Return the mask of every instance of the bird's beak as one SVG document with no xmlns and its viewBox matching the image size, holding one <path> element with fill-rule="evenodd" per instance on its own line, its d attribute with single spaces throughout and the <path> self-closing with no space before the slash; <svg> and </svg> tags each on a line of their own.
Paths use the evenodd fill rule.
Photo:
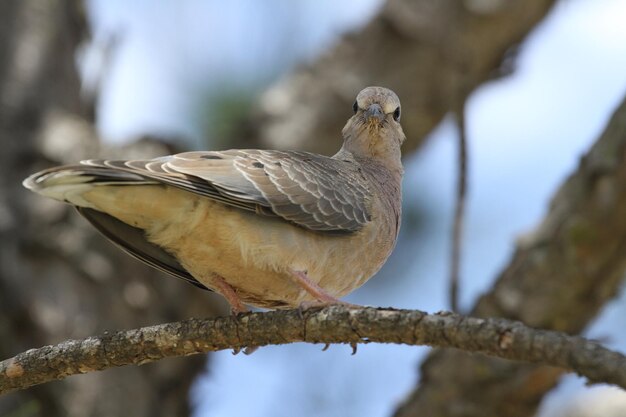
<svg viewBox="0 0 626 417">
<path fill-rule="evenodd" d="M 369 106 L 364 112 L 365 120 L 369 123 L 374 123 L 378 124 L 382 122 L 385 116 L 383 110 L 379 104 L 374 103 Z"/>
</svg>

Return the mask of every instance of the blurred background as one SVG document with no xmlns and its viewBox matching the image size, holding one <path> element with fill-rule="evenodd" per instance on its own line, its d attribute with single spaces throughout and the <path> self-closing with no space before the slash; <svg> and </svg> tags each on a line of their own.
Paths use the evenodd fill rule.
<svg viewBox="0 0 626 417">
<path fill-rule="evenodd" d="M 461 309 L 468 313 L 481 294 L 488 293 L 517 247 L 545 215 L 552 196 L 603 131 L 626 91 L 626 2 L 618 0 L 507 1 L 497 0 L 447 1 L 357 0 L 350 2 L 320 1 L 114 1 L 10 0 L 0 4 L 0 355 L 6 358 L 33 347 L 115 330 L 228 312 L 222 300 L 141 265 L 109 244 L 71 210 L 21 189 L 21 180 L 34 170 L 93 157 L 147 157 L 185 150 L 251 147 L 302 149 L 331 154 L 341 146 L 340 129 L 350 115 L 355 93 L 368 84 L 394 88 L 403 102 L 402 122 L 406 132 L 403 229 L 396 250 L 381 272 L 346 300 L 354 303 L 436 311 L 448 309 L 447 279 L 456 176 L 457 130 L 451 113 L 465 97 L 469 144 L 470 188 L 462 256 Z M 404 346 L 364 344 L 353 357 L 349 346 L 334 345 L 322 353 L 321 346 L 301 344 L 262 348 L 249 356 L 221 352 L 204 357 L 172 359 L 136 368 L 123 368 L 69 378 L 0 398 L 0 416 L 293 416 L 374 416 L 405 415 L 397 408 L 421 382 L 419 365 L 431 350 Z M 603 386 L 585 387 L 582 378 L 555 375 L 554 382 L 537 382 L 525 411 L 499 415 L 579 416 L 626 414 L 626 398 L 621 391 Z M 584 333 L 624 352 L 626 301 L 617 287 L 607 291 L 604 308 L 589 322 Z M 490 415 L 465 409 L 448 412 L 450 416 Z M 608 407 L 599 414 L 596 403 Z"/>
</svg>

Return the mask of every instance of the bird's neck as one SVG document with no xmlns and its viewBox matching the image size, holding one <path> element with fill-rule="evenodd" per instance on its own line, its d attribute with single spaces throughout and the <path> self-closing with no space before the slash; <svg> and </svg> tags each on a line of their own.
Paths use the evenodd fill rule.
<svg viewBox="0 0 626 417">
<path fill-rule="evenodd" d="M 390 167 L 386 164 L 375 159 L 363 160 L 356 158 L 360 163 L 362 174 L 368 178 L 370 183 L 376 189 L 375 193 L 380 199 L 384 212 L 388 213 L 391 222 L 388 226 L 388 233 L 393 234 L 397 238 L 399 231 L 401 218 L 402 185 L 403 169 L 401 164 L 398 160 L 398 166 Z"/>
<path fill-rule="evenodd" d="M 393 134 L 386 137 L 381 137 L 382 132 L 370 132 L 365 129 L 355 134 L 344 131 L 344 142 L 342 147 L 335 157 L 339 159 L 341 155 L 348 155 L 361 163 L 362 166 L 366 167 L 370 166 L 377 171 L 383 170 L 388 171 L 401 180 L 403 173 L 403 169 L 401 161 L 401 151 L 400 149 L 401 141 L 394 138 Z"/>
<path fill-rule="evenodd" d="M 393 201 L 401 201 L 401 190 L 404 171 L 399 154 L 395 157 L 391 157 L 381 158 L 377 156 L 369 155 L 364 155 L 361 153 L 352 152 L 344 145 L 341 149 L 333 158 L 349 162 L 356 162 L 360 173 L 368 179 L 371 184 L 384 194 L 388 199 L 387 203 L 394 206 Z"/>
<path fill-rule="evenodd" d="M 402 166 L 399 153 L 393 156 L 388 155 L 382 159 L 379 155 L 365 154 L 362 152 L 352 152 L 345 141 L 343 146 L 340 150 L 333 158 L 347 162 L 354 162 L 360 174 L 367 178 L 369 183 L 376 190 L 372 190 L 373 194 L 379 196 L 384 211 L 390 214 L 392 221 L 388 232 L 397 236 L 399 231 L 401 215 L 402 181 L 404 170 Z"/>
</svg>

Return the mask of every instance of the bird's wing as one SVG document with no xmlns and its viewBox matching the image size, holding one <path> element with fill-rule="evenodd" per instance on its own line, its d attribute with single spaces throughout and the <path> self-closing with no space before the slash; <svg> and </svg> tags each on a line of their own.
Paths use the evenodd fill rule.
<svg viewBox="0 0 626 417">
<path fill-rule="evenodd" d="M 91 160 L 82 162 L 92 167 L 113 168 L 131 173 L 211 198 L 224 204 L 255 212 L 264 215 L 277 216 L 302 227 L 319 232 L 348 233 L 358 231 L 370 220 L 367 183 L 356 168 L 351 168 L 348 162 L 305 152 L 248 150 L 188 152 L 150 160 L 111 161 L 101 160 Z"/>
<path fill-rule="evenodd" d="M 179 262 L 175 257 L 156 245 L 148 241 L 143 230 L 131 226 L 103 212 L 88 208 L 82 207 L 76 207 L 80 214 L 88 220 L 98 231 L 132 256 L 159 270 L 163 271 L 203 289 L 208 289 L 190 274 Z"/>
</svg>

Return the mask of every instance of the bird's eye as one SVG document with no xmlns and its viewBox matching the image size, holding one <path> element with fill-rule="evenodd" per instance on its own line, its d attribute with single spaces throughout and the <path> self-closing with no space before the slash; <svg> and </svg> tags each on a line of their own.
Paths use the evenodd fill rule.
<svg viewBox="0 0 626 417">
<path fill-rule="evenodd" d="M 359 106 L 358 108 L 358 104 L 356 100 L 353 105 L 353 110 L 355 114 L 357 113 Z"/>
<path fill-rule="evenodd" d="M 399 121 L 401 116 L 401 112 L 400 107 L 397 107 L 394 112 L 393 114 L 393 118 L 395 121 Z"/>
</svg>

